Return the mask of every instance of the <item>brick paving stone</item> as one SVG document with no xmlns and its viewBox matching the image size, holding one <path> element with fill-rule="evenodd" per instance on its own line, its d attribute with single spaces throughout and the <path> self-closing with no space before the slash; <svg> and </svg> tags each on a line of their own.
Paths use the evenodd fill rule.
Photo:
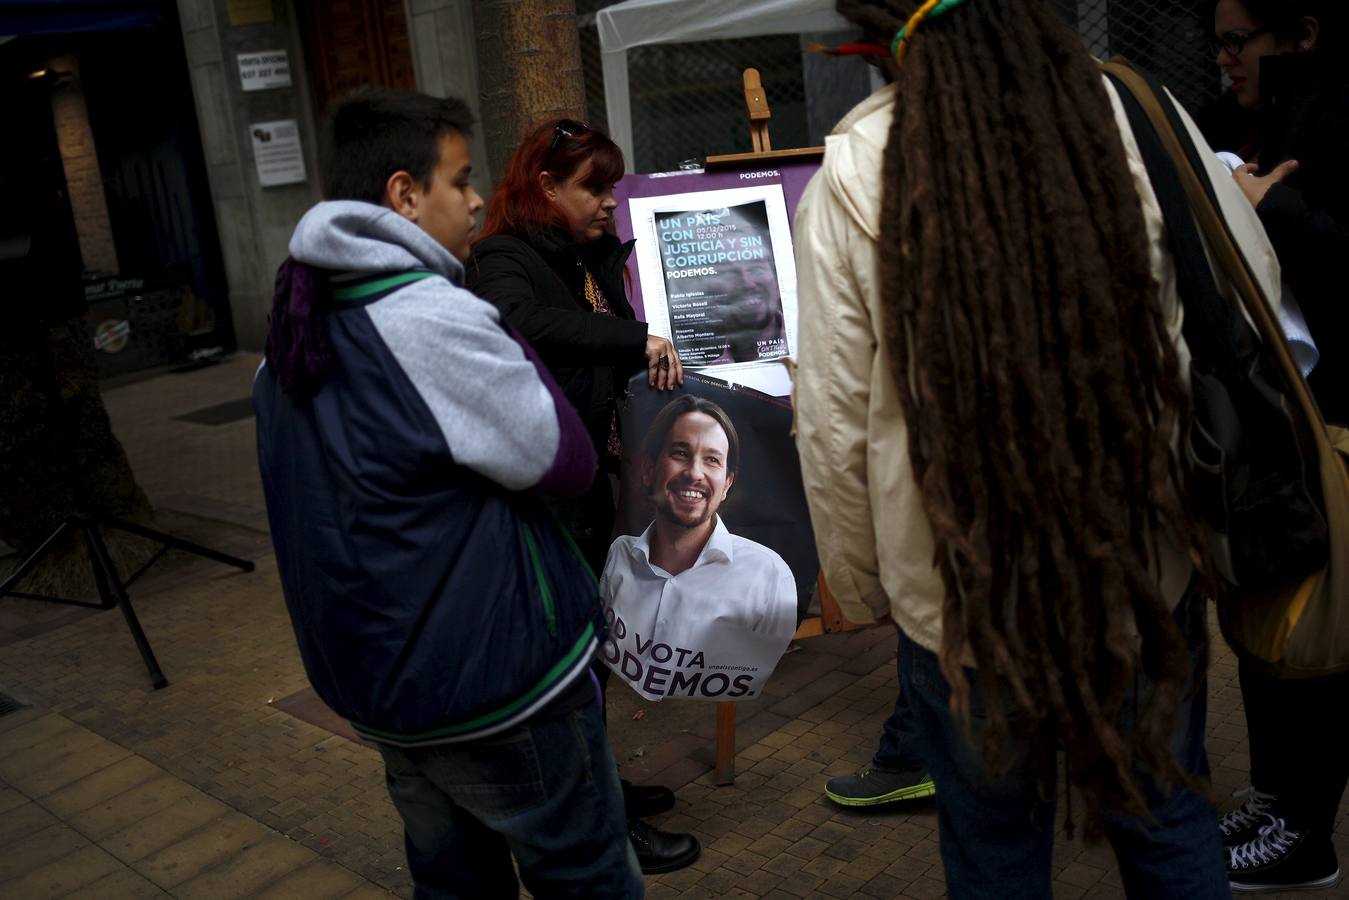
<svg viewBox="0 0 1349 900">
<path fill-rule="evenodd" d="M 25 721 L 19 720 L 15 726 L 0 733 L 0 757 L 7 760 L 16 755 L 37 745 L 47 745 L 76 728 L 75 724 L 64 717 L 47 713 L 42 713 Z M 4 770 L 0 770 L 1 777 Z"/>
<path fill-rule="evenodd" d="M 5 751 L 4 757 L 0 759 L 0 777 L 13 778 L 20 773 L 24 774 L 26 783 L 32 775 L 45 773 L 52 768 L 61 766 L 69 759 L 86 751 L 107 744 L 98 734 L 73 726 L 69 729 L 65 729 L 51 737 Z"/>
<path fill-rule="evenodd" d="M 95 840 L 100 840 L 116 832 L 151 818 L 172 805 L 188 798 L 202 796 L 201 792 L 178 779 L 164 773 L 153 777 L 129 790 L 68 816 L 69 820 L 84 834 Z M 224 807 L 218 807 L 216 812 L 223 812 Z"/>
<path fill-rule="evenodd" d="M 371 884 L 365 884 L 342 896 L 342 900 L 388 900 L 390 892 Z"/>
<path fill-rule="evenodd" d="M 788 818 L 776 826 L 771 833 L 791 842 L 798 840 L 809 835 L 814 829 L 814 825 L 808 822 L 799 821 L 794 818 Z"/>
<path fill-rule="evenodd" d="M 0 854 L 0 885 L 39 869 L 49 863 L 63 858 L 88 845 L 89 841 L 64 824 L 57 823 L 30 833 L 26 836 L 7 843 L 4 854 Z"/>
<path fill-rule="evenodd" d="M 821 876 L 827 880 L 846 865 L 843 861 L 824 855 L 820 855 L 811 859 L 802 867 L 802 871 L 807 874 Z"/>
<path fill-rule="evenodd" d="M 748 850 L 757 854 L 770 858 L 782 855 L 793 842 L 777 835 L 770 833 L 759 838 L 749 845 Z"/>
<path fill-rule="evenodd" d="M 727 858 L 722 868 L 741 875 L 748 875 L 757 870 L 768 862 L 768 857 L 746 849 Z"/>
<path fill-rule="evenodd" d="M 824 881 L 823 877 L 817 876 L 808 873 L 804 873 L 800 876 L 785 880 L 779 885 L 780 889 L 797 897 L 806 898 L 817 896 L 817 888 Z"/>
<path fill-rule="evenodd" d="M 114 900 L 157 900 L 171 896 L 130 868 L 123 866 L 116 871 L 89 885 L 80 892 L 81 896 L 92 898 Z"/>
<path fill-rule="evenodd" d="M 905 889 L 905 896 L 916 898 L 920 900 L 935 900 L 945 895 L 945 882 L 926 876 L 922 876 L 909 884 Z"/>
<path fill-rule="evenodd" d="M 924 875 L 931 867 L 930 862 L 906 855 L 894 859 L 886 866 L 884 873 L 898 880 L 910 882 Z"/>
<path fill-rule="evenodd" d="M 269 833 L 260 840 L 233 856 L 174 887 L 173 894 L 194 900 L 225 900 L 256 897 L 263 888 L 280 881 L 296 872 L 320 864 L 328 868 L 341 869 L 330 863 L 321 863 L 313 852 L 279 835 Z M 357 885 L 349 883 L 348 890 Z"/>
<path fill-rule="evenodd" d="M 178 800 L 149 817 L 138 820 L 100 839 L 99 843 L 123 861 L 131 864 L 176 843 L 186 835 L 227 814 L 229 810 L 224 805 L 200 792 L 195 793 Z"/>
<path fill-rule="evenodd" d="M 860 891 L 866 882 L 845 871 L 838 871 L 825 878 L 818 888 L 821 893 L 831 897 L 840 898 L 847 898 Z"/>
<path fill-rule="evenodd" d="M 27 801 L 0 816 L 0 846 L 7 846 L 13 842 L 53 825 L 60 824 L 60 819 L 37 802 Z"/>
<path fill-rule="evenodd" d="M 12 788 L 6 787 L 0 788 L 0 815 L 8 814 L 12 810 L 31 802 L 27 796 Z M 1 838 L 0 842 L 4 842 Z"/>
<path fill-rule="evenodd" d="M 97 845 L 87 844 L 73 852 L 29 871 L 23 875 L 0 885 L 0 895 L 16 898 L 58 897 L 77 892 L 89 892 L 88 896 L 112 896 L 93 894 L 91 886 L 110 874 L 123 870 L 125 866 Z"/>
<path fill-rule="evenodd" d="M 691 868 L 704 873 L 712 871 L 720 867 L 733 857 L 732 855 L 710 846 L 703 846 L 699 856 L 691 865 Z"/>
<path fill-rule="evenodd" d="M 877 874 L 860 887 L 860 892 L 870 897 L 881 898 L 891 898 L 899 896 L 908 882 L 887 874 Z"/>
<path fill-rule="evenodd" d="M 829 846 L 828 842 L 819 839 L 812 836 L 807 836 L 793 843 L 786 852 L 804 860 L 814 859 L 822 854 Z"/>
<path fill-rule="evenodd" d="M 868 881 L 881 874 L 889 863 L 889 859 L 881 856 L 875 850 L 869 850 L 866 854 L 848 861 L 846 872 L 864 881 Z"/>
<path fill-rule="evenodd" d="M 151 779 L 164 774 L 162 769 L 137 756 L 126 756 L 110 765 L 62 787 L 42 798 L 42 805 L 56 814 L 66 818 L 74 817 L 83 811 L 142 785 Z"/>
<path fill-rule="evenodd" d="M 231 811 L 137 861 L 133 867 L 160 886 L 169 889 L 196 877 L 212 867 L 221 864 L 266 838 L 271 833 L 263 825 L 244 815 Z"/>
<path fill-rule="evenodd" d="M 725 870 L 719 870 L 704 875 L 695 882 L 691 889 L 697 889 L 693 896 L 722 897 L 733 888 L 738 880 L 736 873 Z"/>
<path fill-rule="evenodd" d="M 805 864 L 805 860 L 787 853 L 783 853 L 771 857 L 764 865 L 764 870 L 785 878 L 794 877 Z"/>
<path fill-rule="evenodd" d="M 682 892 L 691 888 L 703 878 L 712 873 L 700 871 L 692 868 L 685 868 L 674 872 L 656 876 L 648 876 L 647 882 L 653 884 L 659 883 Z"/>
</svg>

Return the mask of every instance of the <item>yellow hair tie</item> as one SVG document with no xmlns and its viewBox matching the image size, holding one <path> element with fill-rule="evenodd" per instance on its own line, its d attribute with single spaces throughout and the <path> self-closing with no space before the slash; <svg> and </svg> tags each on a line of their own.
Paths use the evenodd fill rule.
<svg viewBox="0 0 1349 900">
<path fill-rule="evenodd" d="M 926 0 L 896 34 L 891 47 L 897 66 L 902 67 L 910 44 L 918 28 L 924 20 L 930 16 L 939 16 L 963 4 L 966 0 Z"/>
</svg>

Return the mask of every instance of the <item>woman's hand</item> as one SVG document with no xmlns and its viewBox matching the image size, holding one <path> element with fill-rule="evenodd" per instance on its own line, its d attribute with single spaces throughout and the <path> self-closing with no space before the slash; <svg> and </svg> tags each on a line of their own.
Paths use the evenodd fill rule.
<svg viewBox="0 0 1349 900">
<path fill-rule="evenodd" d="M 1257 165 L 1249 163 L 1239 167 L 1233 173 L 1234 179 L 1253 207 L 1258 207 L 1272 185 L 1279 183 L 1296 171 L 1299 165 L 1296 160 L 1288 160 L 1279 165 L 1266 175 L 1255 175 L 1259 168 Z"/>
<path fill-rule="evenodd" d="M 671 343 L 664 338 L 649 334 L 646 339 L 645 354 L 647 363 L 649 384 L 659 390 L 672 390 L 684 382 L 683 369 L 677 353 Z"/>
</svg>

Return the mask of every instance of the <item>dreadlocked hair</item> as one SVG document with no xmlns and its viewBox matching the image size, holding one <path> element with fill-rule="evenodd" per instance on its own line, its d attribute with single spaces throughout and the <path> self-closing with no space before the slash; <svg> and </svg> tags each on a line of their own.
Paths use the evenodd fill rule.
<svg viewBox="0 0 1349 900">
<path fill-rule="evenodd" d="M 1188 395 L 1151 269 L 1144 216 L 1100 70 L 1072 31 L 1038 0 L 973 0 L 944 17 L 924 22 L 897 77 L 895 115 L 884 156 L 879 274 L 884 300 L 883 334 L 900 392 L 914 472 L 933 534 L 945 590 L 939 663 L 952 690 L 951 711 L 970 733 L 970 683 L 961 662 L 971 655 L 989 708 L 982 749 L 991 768 L 1001 770 L 1011 738 L 1026 740 L 1048 767 L 1056 744 L 1066 750 L 1068 779 L 1088 800 L 1087 836 L 1101 835 L 1101 810 L 1144 811 L 1139 769 L 1163 782 L 1193 783 L 1172 758 L 1170 734 L 1191 683 L 1190 650 L 1154 574 L 1160 536 L 1176 540 L 1203 569 L 1205 554 L 1171 445 L 1188 416 Z M 838 0 L 838 10 L 874 37 L 893 36 L 920 4 L 915 0 Z M 1123 707 L 1139 674 L 1151 684 L 1129 728 L 1121 726 Z"/>
</svg>

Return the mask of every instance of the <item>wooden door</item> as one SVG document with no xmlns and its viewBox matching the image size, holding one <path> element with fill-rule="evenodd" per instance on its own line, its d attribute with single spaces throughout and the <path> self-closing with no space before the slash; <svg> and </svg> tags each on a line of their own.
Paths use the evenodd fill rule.
<svg viewBox="0 0 1349 900">
<path fill-rule="evenodd" d="M 359 87 L 368 86 L 415 89 L 416 85 L 405 10 L 403 0 L 298 0 L 297 5 L 312 80 L 320 114 L 326 110 L 330 102 Z"/>
</svg>

